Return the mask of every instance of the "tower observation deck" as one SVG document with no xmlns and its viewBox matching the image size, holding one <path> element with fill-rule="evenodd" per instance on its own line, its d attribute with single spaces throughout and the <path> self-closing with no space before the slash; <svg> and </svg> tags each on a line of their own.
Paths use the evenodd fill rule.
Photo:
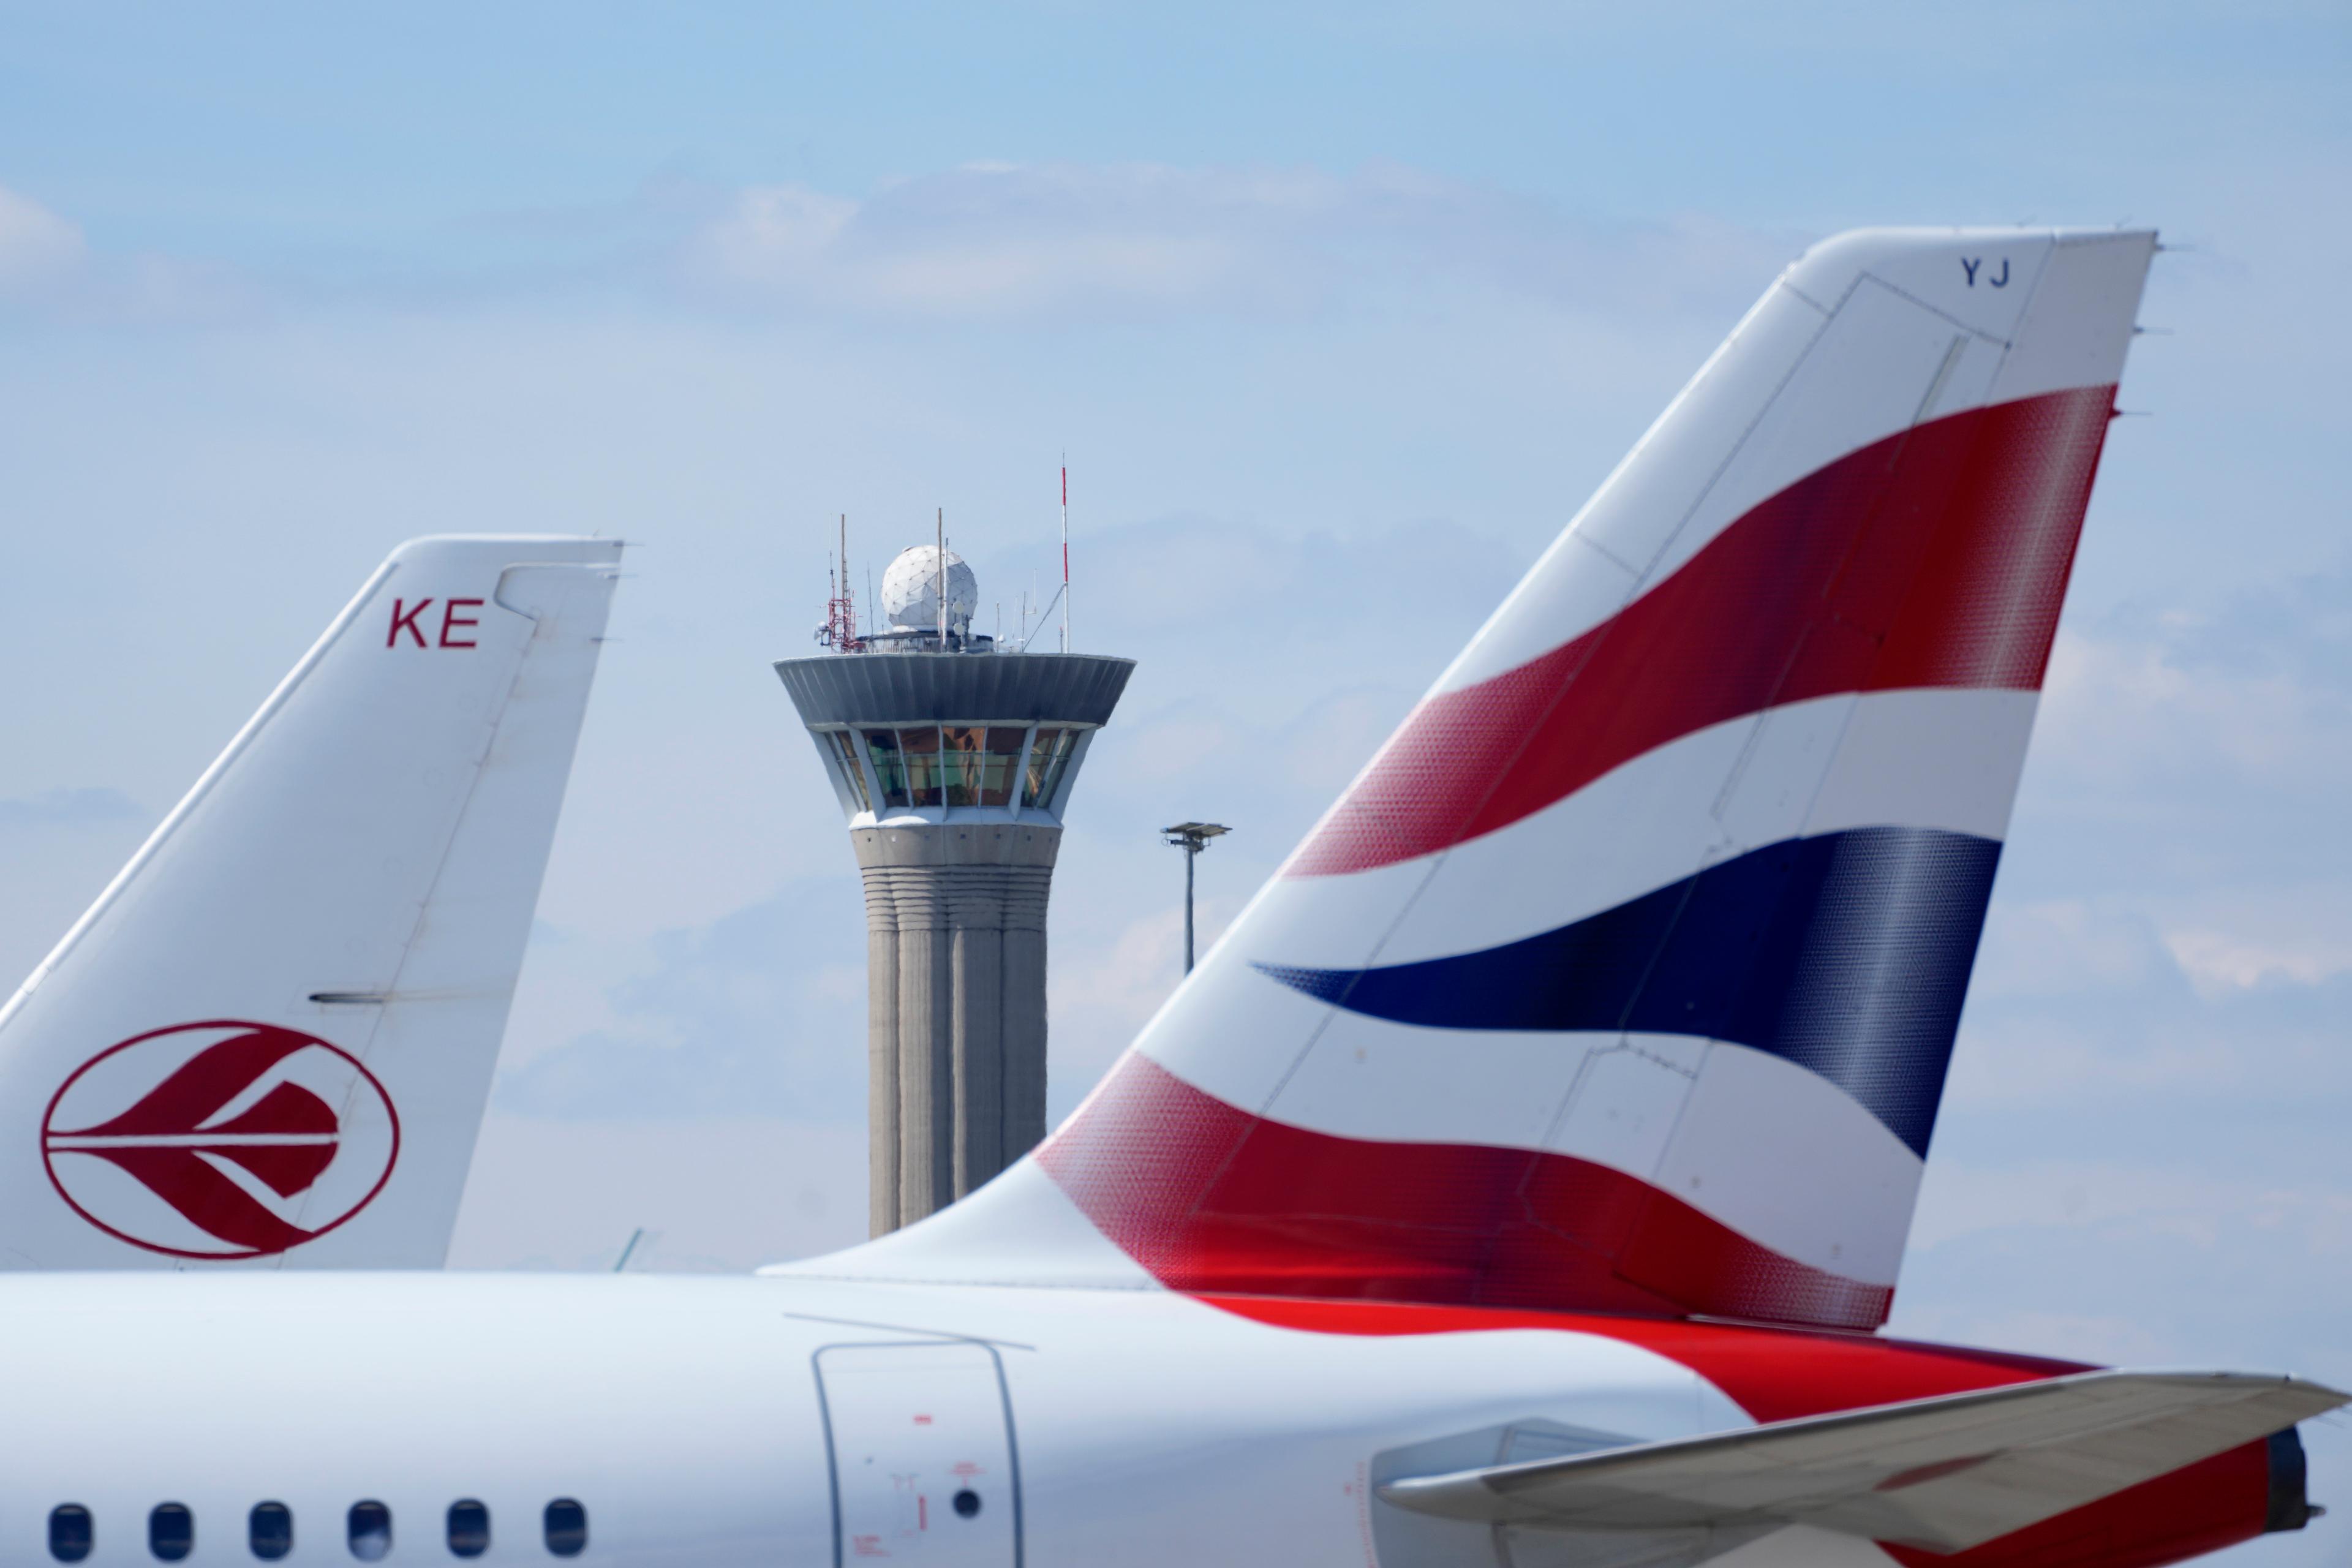
<svg viewBox="0 0 2352 1568">
<path fill-rule="evenodd" d="M 869 1219 L 876 1236 L 921 1218 L 981 1185 L 1044 1138 L 1046 1080 L 1046 907 L 1067 803 L 1093 736 L 1109 719 L 1135 664 L 1127 658 L 1008 648 L 971 634 L 971 573 L 959 561 L 927 545 L 902 552 L 886 575 L 883 600 L 890 629 L 860 637 L 838 607 L 827 629 L 834 651 L 774 663 L 840 799 L 862 878 L 868 934 Z"/>
</svg>

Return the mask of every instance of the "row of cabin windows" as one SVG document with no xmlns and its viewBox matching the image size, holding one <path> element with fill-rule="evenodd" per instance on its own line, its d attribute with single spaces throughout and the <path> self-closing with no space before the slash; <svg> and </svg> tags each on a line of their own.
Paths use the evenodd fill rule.
<svg viewBox="0 0 2352 1568">
<path fill-rule="evenodd" d="M 829 731 L 844 772 L 864 811 L 892 807 L 1012 805 L 1017 792 L 1022 808 L 1047 805 L 1056 795 L 1083 731 L 1070 727 L 919 725 Z"/>
<path fill-rule="evenodd" d="M 364 1500 L 352 1504 L 347 1512 L 345 1537 L 352 1556 L 362 1562 L 381 1561 L 390 1554 L 394 1540 L 392 1511 L 381 1501 Z M 159 1561 L 176 1562 L 189 1557 L 194 1547 L 194 1519 L 190 1508 L 174 1501 L 154 1506 L 147 1519 L 149 1550 Z M 247 1542 L 254 1557 L 272 1561 L 288 1557 L 294 1544 L 294 1520 L 290 1509 L 278 1501 L 256 1503 L 248 1514 Z M 449 1552 L 463 1559 L 483 1555 L 491 1542 L 490 1512 L 482 1501 L 468 1499 L 451 1503 L 446 1512 L 446 1539 Z M 95 1542 L 91 1511 L 78 1503 L 55 1507 L 49 1517 L 48 1540 L 52 1558 L 74 1563 L 89 1557 Z M 547 1552 L 560 1557 L 578 1556 L 587 1545 L 588 1525 L 584 1507 L 573 1499 L 558 1499 L 547 1504 L 542 1516 L 542 1537 Z"/>
</svg>

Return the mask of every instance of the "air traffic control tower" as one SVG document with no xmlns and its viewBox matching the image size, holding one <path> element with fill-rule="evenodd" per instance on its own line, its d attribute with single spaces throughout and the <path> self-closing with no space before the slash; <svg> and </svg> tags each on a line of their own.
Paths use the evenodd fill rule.
<svg viewBox="0 0 2352 1568">
<path fill-rule="evenodd" d="M 1109 718 L 1135 665 L 1129 658 L 1033 650 L 971 632 L 977 587 L 971 568 L 941 546 L 905 550 L 887 570 L 879 597 L 887 629 L 861 635 L 845 586 L 818 637 L 832 651 L 774 664 L 836 788 L 863 879 L 869 952 L 868 1015 L 870 1226 L 875 1236 L 916 1221 L 978 1187 L 1043 1140 L 1046 1093 L 1046 906 L 1067 804 L 1092 737 Z"/>
</svg>

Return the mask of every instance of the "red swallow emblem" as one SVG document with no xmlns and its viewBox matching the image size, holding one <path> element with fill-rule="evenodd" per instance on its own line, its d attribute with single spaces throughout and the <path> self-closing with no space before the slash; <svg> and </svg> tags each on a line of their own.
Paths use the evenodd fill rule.
<svg viewBox="0 0 2352 1568">
<path fill-rule="evenodd" d="M 88 1223 L 133 1246 L 176 1257 L 231 1260 L 284 1253 L 348 1222 L 382 1191 L 397 1156 L 400 1128 L 388 1094 L 357 1058 L 316 1037 L 273 1026 L 235 1021 L 186 1024 L 135 1037 L 95 1056 L 68 1079 L 48 1105 L 41 1145 L 49 1177 L 63 1200 Z"/>
</svg>

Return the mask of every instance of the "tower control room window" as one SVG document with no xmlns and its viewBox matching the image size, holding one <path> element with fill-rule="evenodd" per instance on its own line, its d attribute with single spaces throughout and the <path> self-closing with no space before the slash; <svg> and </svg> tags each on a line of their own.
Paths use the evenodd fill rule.
<svg viewBox="0 0 2352 1568">
<path fill-rule="evenodd" d="M 86 1507 L 77 1504 L 62 1504 L 51 1510 L 48 1521 L 48 1545 L 51 1557 L 59 1562 L 77 1563 L 86 1560 L 90 1554 L 93 1543 L 92 1517 Z"/>
<path fill-rule="evenodd" d="M 1081 731 L 1071 729 L 1040 727 L 1031 746 L 1021 803 L 1025 807 L 1048 807 L 1058 790 Z"/>
<path fill-rule="evenodd" d="M 906 772 L 908 802 L 915 807 L 940 806 L 943 802 L 943 760 L 940 750 L 940 735 L 938 727 L 903 728 L 897 731 L 899 752 Z"/>
<path fill-rule="evenodd" d="M 949 726 L 942 728 L 942 747 L 946 783 L 946 805 L 970 807 L 979 803 L 986 731 L 982 728 Z"/>
<path fill-rule="evenodd" d="M 1011 804 L 1015 775 L 1027 731 L 1025 726 L 983 728 L 971 726 L 943 728 L 943 750 L 948 767 L 948 805 L 951 806 L 1004 806 Z"/>
<path fill-rule="evenodd" d="M 874 808 L 858 755 L 859 749 L 855 734 L 846 731 L 835 731 L 828 733 L 837 755 L 838 764 L 862 810 L 871 813 Z"/>
<path fill-rule="evenodd" d="M 904 760 L 896 731 L 868 730 L 862 732 L 884 805 L 904 807 L 910 804 Z"/>
<path fill-rule="evenodd" d="M 1002 727 L 988 728 L 977 804 L 985 806 L 1006 806 L 1012 803 L 1016 773 L 1028 731 L 1026 726 Z"/>
</svg>

